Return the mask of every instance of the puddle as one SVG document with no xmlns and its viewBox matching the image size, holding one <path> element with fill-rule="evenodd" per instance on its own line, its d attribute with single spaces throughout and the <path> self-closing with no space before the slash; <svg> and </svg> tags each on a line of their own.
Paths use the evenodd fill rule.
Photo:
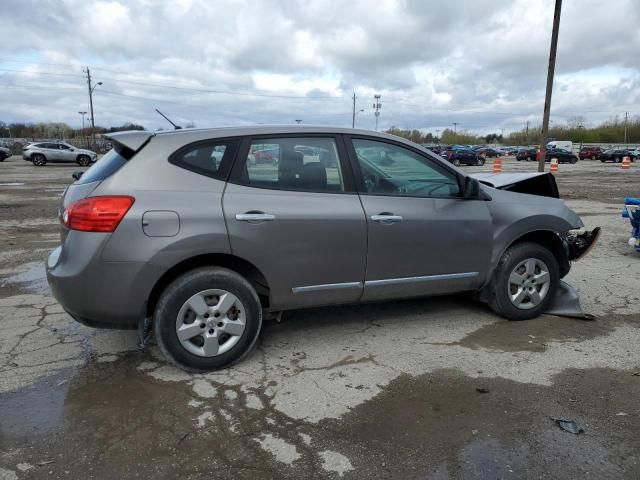
<svg viewBox="0 0 640 480">
<path fill-rule="evenodd" d="M 640 380 L 629 372 L 604 369 L 569 370 L 555 376 L 552 386 L 525 384 L 499 378 L 470 378 L 455 370 L 441 370 L 415 377 L 401 374 L 375 397 L 356 406 L 340 418 L 323 420 L 316 424 L 293 420 L 272 407 L 263 387 L 251 393 L 261 397 L 264 409 L 247 408 L 244 388 L 215 384 L 216 395 L 199 396 L 188 382 L 161 382 L 139 369 L 143 364 L 158 365 L 148 357 L 130 353 L 109 364 L 92 363 L 67 373 L 69 382 L 48 381 L 10 394 L 0 395 L 0 434 L 4 452 L 20 451 L 20 456 L 0 458 L 0 465 L 14 470 L 18 462 L 36 465 L 43 461 L 56 460 L 37 472 L 36 477 L 97 478 L 149 477 L 151 470 L 157 478 L 319 478 L 327 475 L 327 455 L 349 466 L 344 477 L 377 478 L 485 479 L 490 478 L 583 478 L 586 471 L 595 478 L 637 478 L 640 471 L 635 455 L 640 447 L 637 431 L 640 427 Z M 574 419 L 588 430 L 581 436 L 570 435 L 558 428 L 549 416 Z M 272 439 L 270 448 L 263 448 L 264 439 Z M 477 387 L 487 388 L 488 393 L 478 393 Z M 282 448 L 290 453 L 283 461 Z M 193 381 L 206 381 L 196 376 Z"/>
<path fill-rule="evenodd" d="M 34 384 L 20 391 L 5 393 L 0 396 L 0 438 L 9 436 L 18 437 L 27 437 L 31 435 L 39 435 L 57 427 L 62 423 L 65 400 L 68 394 L 69 384 L 64 380 L 62 375 L 58 374 L 35 382 Z"/>
<path fill-rule="evenodd" d="M 499 378 L 469 378 L 454 370 L 441 370 L 417 377 L 404 375 L 391 382 L 379 395 L 353 409 L 341 419 L 323 421 L 320 425 L 330 436 L 324 440 L 350 458 L 359 478 L 422 478 L 441 479 L 534 478 L 582 478 L 587 471 L 597 478 L 638 478 L 640 467 L 635 460 L 640 442 L 637 437 L 638 417 L 637 396 L 640 392 L 640 383 L 630 373 L 604 369 L 569 370 L 555 376 L 552 386 L 525 384 Z M 586 426 L 587 432 L 579 437 L 562 431 L 549 419 L 550 415 L 573 419 Z M 488 393 L 477 393 L 477 387 L 487 388 Z M 619 411 L 627 412 L 629 416 L 614 416 Z"/>
<path fill-rule="evenodd" d="M 29 269 L 23 272 L 8 276 L 0 280 L 0 286 L 16 285 L 21 287 L 25 292 L 39 294 L 45 294 L 50 295 L 51 293 L 49 286 L 46 279 L 46 272 L 44 262 L 33 263 Z"/>
<path fill-rule="evenodd" d="M 540 352 L 545 351 L 548 343 L 553 341 L 560 342 L 579 342 L 607 335 L 613 331 L 615 324 L 605 319 L 599 319 L 591 321 L 550 316 L 545 315 L 532 320 L 522 321 L 501 321 L 481 327 L 454 344 L 473 349 L 478 349 L 482 348 L 506 352 L 529 351 Z"/>
</svg>

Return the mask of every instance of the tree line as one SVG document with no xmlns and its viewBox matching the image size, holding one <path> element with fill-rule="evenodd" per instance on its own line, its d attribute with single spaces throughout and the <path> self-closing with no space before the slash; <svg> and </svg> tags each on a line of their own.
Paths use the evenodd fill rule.
<svg viewBox="0 0 640 480">
<path fill-rule="evenodd" d="M 640 143 L 640 118 L 625 120 L 618 117 L 590 127 L 584 125 L 585 121 L 582 117 L 575 117 L 563 124 L 551 124 L 548 135 L 548 140 L 569 140 L 575 143 L 601 143 L 605 144 L 622 143 L 635 144 Z M 512 132 L 505 136 L 500 133 L 492 133 L 482 136 L 474 134 L 465 130 L 457 131 L 447 128 L 443 130 L 441 136 L 437 137 L 430 132 L 425 133 L 417 129 L 401 129 L 393 126 L 385 132 L 402 137 L 420 144 L 468 144 L 472 145 L 493 144 L 497 143 L 505 145 L 538 145 L 542 142 L 541 125 L 525 127 L 518 131 Z M 626 127 L 626 143 L 625 140 L 625 125 Z"/>
<path fill-rule="evenodd" d="M 0 137 L 5 138 L 9 138 L 28 139 L 32 140 L 39 139 L 51 139 L 55 138 L 62 139 L 77 139 L 91 136 L 94 130 L 88 127 L 83 130 L 70 127 L 68 124 L 60 122 L 49 122 L 27 123 L 16 122 L 8 123 L 0 120 Z M 96 126 L 95 131 L 96 134 L 110 133 L 129 130 L 145 130 L 142 125 L 131 123 L 126 123 L 119 126 L 106 127 Z"/>
</svg>

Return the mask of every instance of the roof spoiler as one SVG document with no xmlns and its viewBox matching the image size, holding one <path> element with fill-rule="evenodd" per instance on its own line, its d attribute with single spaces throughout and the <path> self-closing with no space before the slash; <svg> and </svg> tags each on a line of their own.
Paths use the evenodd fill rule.
<svg viewBox="0 0 640 480">
<path fill-rule="evenodd" d="M 126 147 L 135 152 L 141 149 L 148 140 L 155 135 L 155 133 L 142 130 L 133 130 L 129 131 L 125 131 L 106 134 L 105 137 L 118 143 Z"/>
</svg>

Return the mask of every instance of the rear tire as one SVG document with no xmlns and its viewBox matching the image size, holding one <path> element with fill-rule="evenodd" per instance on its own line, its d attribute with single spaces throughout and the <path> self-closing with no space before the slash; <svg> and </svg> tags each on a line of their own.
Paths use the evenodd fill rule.
<svg viewBox="0 0 640 480">
<path fill-rule="evenodd" d="M 77 157 L 77 162 L 80 166 L 85 167 L 89 165 L 90 163 L 90 158 L 86 155 L 81 155 Z"/>
<path fill-rule="evenodd" d="M 34 166 L 42 166 L 46 165 L 46 159 L 44 155 L 40 154 L 34 154 L 32 157 L 32 162 Z"/>
<path fill-rule="evenodd" d="M 460 166 L 460 164 L 461 164 L 459 159 L 454 159 L 453 162 L 452 162 L 454 166 Z"/>
<path fill-rule="evenodd" d="M 558 263 L 555 257 L 549 250 L 537 243 L 526 242 L 517 244 L 511 247 L 504 253 L 495 270 L 493 275 L 489 305 L 494 312 L 512 321 L 527 320 L 538 316 L 547 310 L 555 295 L 560 281 Z M 530 260 L 534 268 L 528 269 Z M 521 278 L 523 283 L 518 283 Z M 548 282 L 544 283 L 546 277 Z M 546 271 L 547 275 L 542 274 Z"/>
<path fill-rule="evenodd" d="M 485 164 L 485 159 L 481 157 L 477 160 L 477 161 L 476 165 L 480 166 L 484 166 Z"/>
<path fill-rule="evenodd" d="M 569 162 L 571 164 L 576 164 L 577 162 L 577 158 L 573 157 L 572 157 Z"/>
<path fill-rule="evenodd" d="M 250 283 L 234 271 L 218 267 L 204 267 L 189 271 L 176 279 L 164 290 L 160 297 L 154 312 L 154 331 L 158 345 L 168 360 L 180 368 L 192 372 L 204 372 L 222 368 L 237 362 L 251 350 L 257 340 L 262 324 L 262 309 L 258 296 Z M 212 303 L 201 304 L 207 309 L 197 314 L 198 308 L 191 308 L 192 300 L 201 295 L 205 299 L 213 298 Z M 201 327 L 190 340 L 178 339 L 178 328 L 189 329 L 192 324 L 196 330 Z M 232 307 L 228 308 L 222 305 L 223 292 L 235 299 Z M 241 332 L 226 334 L 222 324 L 240 328 Z M 206 351 L 204 344 L 211 345 L 212 340 L 216 342 L 215 353 Z M 229 314 L 234 309 L 235 319 Z M 223 313 L 218 317 L 217 307 Z M 226 342 L 232 342 L 230 348 Z"/>
</svg>

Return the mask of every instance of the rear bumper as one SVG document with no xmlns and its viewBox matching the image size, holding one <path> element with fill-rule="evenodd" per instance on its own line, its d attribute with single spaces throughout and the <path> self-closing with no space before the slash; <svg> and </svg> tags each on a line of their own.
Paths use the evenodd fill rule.
<svg viewBox="0 0 640 480">
<path fill-rule="evenodd" d="M 83 244 L 94 243 L 87 248 L 77 244 L 78 249 L 72 248 L 73 255 L 66 255 L 63 248 L 59 247 L 52 251 L 46 263 L 47 280 L 54 296 L 64 309 L 79 322 L 92 327 L 124 329 L 136 328 L 140 319 L 146 317 L 146 304 L 151 286 L 143 279 L 148 278 L 148 267 L 145 263 L 129 262 L 104 262 L 94 253 L 100 251 L 104 239 L 96 238 L 105 234 L 89 234 L 94 236 L 88 243 L 85 238 Z"/>
</svg>

